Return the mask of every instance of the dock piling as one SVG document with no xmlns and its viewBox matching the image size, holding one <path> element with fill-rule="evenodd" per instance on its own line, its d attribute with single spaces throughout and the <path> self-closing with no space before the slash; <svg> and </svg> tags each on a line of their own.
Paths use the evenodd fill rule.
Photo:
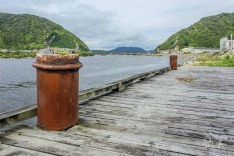
<svg viewBox="0 0 234 156">
<path fill-rule="evenodd" d="M 177 70 L 177 60 L 178 56 L 176 55 L 171 55 L 170 58 L 170 62 L 171 70 Z"/>
<path fill-rule="evenodd" d="M 37 68 L 37 107 L 38 123 L 38 127 L 48 130 L 61 130 L 66 129 L 78 123 L 78 96 L 79 88 L 78 90 L 79 84 L 78 79 L 79 74 L 78 72 L 82 65 L 79 61 L 79 56 L 76 54 L 61 55 L 57 54 L 38 54 L 36 58 L 36 62 L 33 63 L 33 67 Z"/>
</svg>

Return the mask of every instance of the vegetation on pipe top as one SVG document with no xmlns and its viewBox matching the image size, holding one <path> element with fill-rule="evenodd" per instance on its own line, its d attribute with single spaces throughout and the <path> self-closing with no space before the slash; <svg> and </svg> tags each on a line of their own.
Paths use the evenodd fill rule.
<svg viewBox="0 0 234 156">
<path fill-rule="evenodd" d="M 59 51 L 57 54 L 62 56 L 67 55 L 70 53 L 66 51 Z"/>
<path fill-rule="evenodd" d="M 74 55 L 76 54 L 80 56 L 91 56 L 95 55 L 91 52 L 84 52 L 78 49 L 61 48 L 60 48 L 44 48 L 46 49 L 42 49 L 38 51 L 38 54 L 45 55 L 59 55 L 61 56 Z"/>
</svg>

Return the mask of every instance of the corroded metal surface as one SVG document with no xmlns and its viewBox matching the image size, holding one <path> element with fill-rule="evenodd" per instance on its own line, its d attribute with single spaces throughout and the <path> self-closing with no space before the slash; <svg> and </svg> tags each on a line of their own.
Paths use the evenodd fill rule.
<svg viewBox="0 0 234 156">
<path fill-rule="evenodd" d="M 46 70 L 55 70 L 60 71 L 58 70 L 62 71 L 63 69 L 63 71 L 68 70 L 77 70 L 77 69 L 82 67 L 82 64 L 78 63 L 80 64 L 75 64 L 59 65 L 52 65 L 40 64 L 35 62 L 32 64 L 33 66 L 34 67 Z"/>
<path fill-rule="evenodd" d="M 60 55 L 37 55 L 36 60 L 37 63 L 53 65 L 62 65 L 71 64 L 75 64 L 79 63 L 79 55 L 75 54 L 71 54 L 69 55 L 62 56 Z"/>
<path fill-rule="evenodd" d="M 36 58 L 37 62 L 33 63 L 33 66 L 37 68 L 37 101 L 38 127 L 49 130 L 60 130 L 65 129 L 74 125 L 77 124 L 78 120 L 78 75 L 79 75 L 78 70 L 83 66 L 79 61 L 79 55 L 69 55 L 65 56 L 53 55 L 40 55 Z"/>
<path fill-rule="evenodd" d="M 170 58 L 170 62 L 171 70 L 177 70 L 177 60 L 178 56 L 176 55 L 171 55 Z"/>
</svg>

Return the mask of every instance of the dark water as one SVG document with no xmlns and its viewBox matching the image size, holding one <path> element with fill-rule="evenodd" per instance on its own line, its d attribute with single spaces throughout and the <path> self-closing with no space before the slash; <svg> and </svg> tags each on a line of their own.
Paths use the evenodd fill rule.
<svg viewBox="0 0 234 156">
<path fill-rule="evenodd" d="M 98 56 L 99 55 L 91 57 L 81 57 L 80 60 L 83 64 L 83 68 L 80 69 L 80 90 L 83 90 L 91 88 L 99 87 L 105 84 L 125 78 L 134 75 L 141 73 L 158 69 L 169 65 L 169 59 L 161 57 L 141 56 L 122 56 L 116 55 Z M 31 65 L 36 59 L 0 59 L 0 112 L 8 111 L 11 110 L 26 106 L 31 105 L 36 103 L 36 70 Z"/>
</svg>

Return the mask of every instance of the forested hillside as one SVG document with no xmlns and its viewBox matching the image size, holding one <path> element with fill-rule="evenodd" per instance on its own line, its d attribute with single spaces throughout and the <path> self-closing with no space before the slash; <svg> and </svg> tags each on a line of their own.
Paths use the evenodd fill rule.
<svg viewBox="0 0 234 156">
<path fill-rule="evenodd" d="M 17 15 L 15 14 L 0 13 L 0 49 L 13 49 L 17 50 L 22 49 L 39 49 L 44 48 L 47 44 L 51 47 L 70 48 L 75 48 L 79 46 L 79 49 L 83 51 L 89 51 L 87 45 L 76 36 L 59 25 L 54 23 L 47 19 L 32 15 L 24 14 Z"/>
<path fill-rule="evenodd" d="M 226 36 L 230 36 L 230 34 L 234 34 L 234 13 L 223 13 L 218 15 L 214 16 L 205 17 L 196 23 L 192 25 L 188 28 L 180 31 L 174 34 L 165 41 L 165 42 L 158 46 L 161 49 L 170 49 L 174 47 L 172 46 L 178 45 L 180 49 L 186 47 L 190 46 L 197 47 L 206 47 L 219 48 L 219 43 L 221 38 Z"/>
</svg>

